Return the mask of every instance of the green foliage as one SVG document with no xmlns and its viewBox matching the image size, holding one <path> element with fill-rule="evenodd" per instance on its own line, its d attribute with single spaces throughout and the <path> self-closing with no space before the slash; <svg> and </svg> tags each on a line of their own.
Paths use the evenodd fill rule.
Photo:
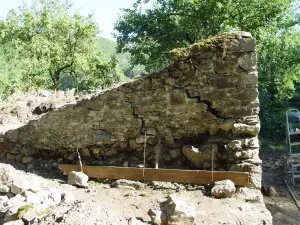
<svg viewBox="0 0 300 225">
<path fill-rule="evenodd" d="M 266 0 L 238 0 L 234 1 L 228 0 L 217 1 L 213 0 L 156 0 L 151 9 L 142 9 L 140 0 L 133 4 L 133 9 L 123 9 L 123 13 L 115 24 L 115 28 L 119 33 L 115 35 L 117 39 L 119 52 L 129 52 L 131 55 L 131 63 L 145 65 L 148 70 L 163 66 L 171 60 L 168 57 L 170 50 L 180 47 L 186 47 L 192 40 L 200 40 L 224 31 L 239 30 L 243 30 L 250 31 L 255 37 L 259 38 L 261 34 L 261 29 L 274 24 L 280 24 L 281 20 L 288 17 L 287 11 L 290 6 L 291 0 L 276 0 L 272 1 Z"/>
<path fill-rule="evenodd" d="M 120 68 L 123 72 L 125 76 L 132 78 L 141 73 L 145 72 L 145 67 L 141 65 L 133 65 L 133 67 L 130 63 L 130 59 L 131 57 L 130 53 L 126 52 L 121 53 L 117 54 L 116 50 L 117 46 L 117 43 L 113 41 L 109 40 L 105 38 L 99 38 L 99 45 L 102 51 L 106 54 L 112 57 L 115 57 Z"/>
<path fill-rule="evenodd" d="M 0 80 L 3 85 L 2 92 L 9 92 L 9 90 L 18 89 L 28 90 L 34 88 L 48 88 L 59 89 L 61 77 L 70 76 L 73 80 L 74 86 L 78 89 L 83 80 L 86 84 L 91 84 L 86 88 L 105 86 L 119 80 L 121 75 L 116 67 L 116 63 L 102 53 L 98 43 L 99 30 L 91 15 L 83 16 L 77 13 L 73 13 L 72 5 L 66 1 L 54 0 L 34 0 L 30 6 L 25 4 L 17 10 L 11 10 L 5 19 L 0 21 L 0 45 L 1 49 L 0 62 L 8 66 L 4 67 L 6 71 L 0 71 Z"/>
<path fill-rule="evenodd" d="M 283 103 L 294 96 L 296 90 L 299 90 L 300 84 L 300 32 L 297 28 L 293 28 L 286 29 L 278 33 L 261 38 L 258 51 L 259 51 L 259 85 L 261 108 L 260 115 L 262 127 L 260 135 L 265 138 L 271 139 L 275 141 L 282 140 L 285 138 L 285 131 L 286 127 L 285 118 L 285 112 L 289 107 Z"/>
<path fill-rule="evenodd" d="M 260 87 L 261 93 L 264 92 L 269 95 L 270 99 L 273 103 L 279 103 L 286 99 L 290 99 L 293 95 L 295 91 L 297 86 L 300 82 L 300 30 L 295 28 L 291 28 L 291 29 L 283 31 L 281 33 L 270 36 L 266 36 L 260 40 L 259 49 L 259 77 Z"/>
</svg>

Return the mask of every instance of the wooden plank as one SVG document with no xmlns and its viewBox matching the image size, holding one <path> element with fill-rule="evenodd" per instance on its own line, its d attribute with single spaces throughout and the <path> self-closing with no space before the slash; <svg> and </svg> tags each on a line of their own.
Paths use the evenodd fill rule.
<svg viewBox="0 0 300 225">
<path fill-rule="evenodd" d="M 208 184 L 217 181 L 228 179 L 232 180 L 237 186 L 248 186 L 249 182 L 249 174 L 245 172 L 221 171 L 213 171 L 213 181 L 212 178 L 212 171 L 196 170 L 189 170 L 167 169 L 142 168 L 122 167 L 98 166 L 83 166 L 84 173 L 93 178 L 123 179 L 133 180 L 148 181 L 159 181 L 172 182 L 185 183 L 204 184 Z M 78 165 L 60 164 L 59 167 L 64 173 L 66 175 L 72 171 L 80 171 L 80 166 Z"/>
</svg>

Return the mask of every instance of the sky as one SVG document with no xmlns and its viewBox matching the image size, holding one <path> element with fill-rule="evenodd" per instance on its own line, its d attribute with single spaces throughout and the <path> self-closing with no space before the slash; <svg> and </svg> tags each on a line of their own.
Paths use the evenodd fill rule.
<svg viewBox="0 0 300 225">
<path fill-rule="evenodd" d="M 94 13 L 94 19 L 98 24 L 101 31 L 101 36 L 109 39 L 114 40 L 111 34 L 114 30 L 113 31 L 113 26 L 118 17 L 119 9 L 122 8 L 132 8 L 132 4 L 136 0 L 72 0 L 75 9 L 78 9 L 84 16 L 92 12 Z M 10 9 L 17 9 L 18 6 L 22 5 L 23 0 L 1 0 L 0 13 L 0 18 L 4 18 Z M 26 3 L 30 3 L 30 0 L 25 0 Z"/>
</svg>

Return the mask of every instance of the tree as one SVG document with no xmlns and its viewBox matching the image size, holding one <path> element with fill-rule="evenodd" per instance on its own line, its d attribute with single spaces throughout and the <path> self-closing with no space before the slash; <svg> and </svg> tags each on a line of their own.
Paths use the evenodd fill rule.
<svg viewBox="0 0 300 225">
<path fill-rule="evenodd" d="M 3 49 L 10 59 L 19 61 L 19 67 L 23 68 L 21 73 L 23 81 L 30 87 L 48 85 L 52 83 L 52 87 L 57 90 L 59 86 L 62 74 L 87 74 L 92 76 L 91 70 L 91 61 L 95 60 L 103 65 L 100 69 L 107 71 L 107 69 L 104 65 L 108 66 L 98 46 L 98 42 L 97 35 L 99 35 L 99 30 L 91 15 L 85 17 L 76 12 L 72 13 L 72 5 L 66 1 L 52 0 L 34 0 L 31 6 L 25 4 L 17 10 L 11 10 L 5 20 L 0 21 L 0 38 L 2 45 L 7 47 Z M 107 75 L 102 73 L 102 77 Z M 76 79 L 79 79 L 77 75 Z"/>
<path fill-rule="evenodd" d="M 117 54 L 116 50 L 117 44 L 115 41 L 109 40 L 105 38 L 101 37 L 99 39 L 99 45 L 102 51 L 112 57 L 114 57 L 117 59 L 117 63 L 123 72 L 125 76 L 132 78 L 139 74 L 144 73 L 145 69 L 144 66 L 140 65 L 131 65 L 130 62 L 130 54 L 127 52 Z"/>
<path fill-rule="evenodd" d="M 128 51 L 131 55 L 131 60 L 132 64 L 141 64 L 146 66 L 148 70 L 165 65 L 168 61 L 169 51 L 175 48 L 188 46 L 191 42 L 200 40 L 224 31 L 228 31 L 237 29 L 251 32 L 256 38 L 260 38 L 261 29 L 273 24 L 278 23 L 289 15 L 287 10 L 290 9 L 292 0 L 275 0 L 271 1 L 267 0 L 193 0 L 156 0 L 152 9 L 142 9 L 141 4 L 141 0 L 134 2 L 133 9 L 123 9 L 123 13 L 115 24 L 115 28 L 118 33 L 114 35 L 117 39 L 119 52 L 124 52 Z"/>
</svg>

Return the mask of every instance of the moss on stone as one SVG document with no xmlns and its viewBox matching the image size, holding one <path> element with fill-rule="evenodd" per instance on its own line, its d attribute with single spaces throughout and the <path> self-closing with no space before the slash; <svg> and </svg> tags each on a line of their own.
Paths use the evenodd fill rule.
<svg viewBox="0 0 300 225">
<path fill-rule="evenodd" d="M 184 60 L 188 55 L 188 53 L 189 53 L 187 48 L 176 48 L 178 49 L 173 49 L 170 53 L 172 59 L 176 61 Z"/>
<path fill-rule="evenodd" d="M 52 212 L 53 208 L 49 207 L 44 210 L 39 212 L 38 214 L 39 216 L 48 214 Z"/>
<path fill-rule="evenodd" d="M 20 219 L 24 216 L 26 212 L 28 212 L 29 209 L 34 208 L 34 205 L 32 204 L 28 204 L 23 206 L 22 206 L 18 209 L 17 213 L 17 217 Z"/>
<path fill-rule="evenodd" d="M 205 51 L 215 47 L 217 43 L 221 43 L 227 40 L 240 38 L 240 36 L 244 33 L 246 32 L 242 31 L 235 31 L 233 32 L 224 32 L 210 38 L 205 39 L 198 42 L 194 44 L 190 48 L 182 48 L 174 49 L 170 52 L 171 56 L 172 59 L 176 61 L 182 61 L 186 59 L 189 55 L 193 55 L 194 52 L 198 52 L 201 50 Z"/>
</svg>

